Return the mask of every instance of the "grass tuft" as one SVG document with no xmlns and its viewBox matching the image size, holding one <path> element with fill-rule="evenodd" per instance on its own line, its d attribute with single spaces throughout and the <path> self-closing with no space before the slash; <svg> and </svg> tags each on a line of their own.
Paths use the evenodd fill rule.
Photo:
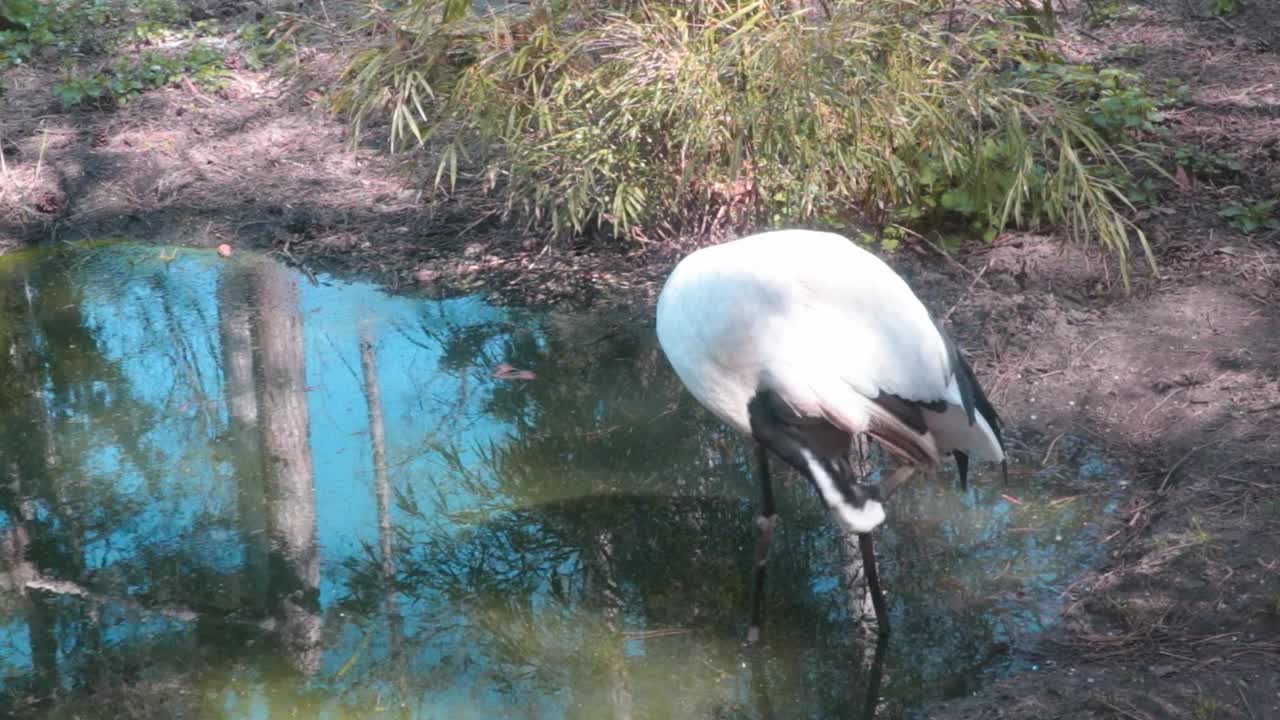
<svg viewBox="0 0 1280 720">
<path fill-rule="evenodd" d="M 478 187 L 502 197 L 507 214 L 551 235 L 600 233 L 646 241 L 771 225 L 817 224 L 838 229 L 871 221 L 992 239 L 1004 228 L 1060 227 L 1071 242 L 1096 244 L 1117 258 L 1127 288 L 1132 244 L 1135 240 L 1154 269 L 1154 257 L 1143 233 L 1130 220 L 1135 183 L 1129 169 L 1161 119 L 1156 105 L 1129 73 L 1070 65 L 1051 52 L 1048 38 L 1028 28 L 1051 26 L 1050 22 L 1027 23 L 1027 13 L 983 12 L 950 29 L 941 4 L 927 0 L 834 0 L 827 14 L 772 0 L 708 0 L 692 3 L 639 2 L 534 4 L 534 13 L 478 15 L 456 0 L 411 0 L 395 11 L 375 9 L 364 25 L 373 41 L 351 61 L 333 101 L 359 132 L 371 118 L 388 119 L 392 148 L 429 150 L 432 186 L 441 194 Z"/>
</svg>

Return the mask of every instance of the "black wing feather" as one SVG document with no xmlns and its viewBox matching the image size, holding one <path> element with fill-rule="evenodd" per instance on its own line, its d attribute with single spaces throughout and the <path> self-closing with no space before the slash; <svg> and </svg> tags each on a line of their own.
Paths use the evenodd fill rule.
<svg viewBox="0 0 1280 720">
<path fill-rule="evenodd" d="M 950 370 L 955 375 L 963 406 L 970 424 L 975 423 L 975 412 L 981 414 L 991 428 L 1002 451 L 1005 449 L 1001 420 L 978 380 L 972 368 L 960 353 L 954 341 L 939 327 L 947 347 Z M 962 489 L 967 489 L 968 455 L 956 450 L 953 454 L 957 463 Z M 1002 474 L 1007 483 L 1007 460 L 1002 465 Z"/>
</svg>

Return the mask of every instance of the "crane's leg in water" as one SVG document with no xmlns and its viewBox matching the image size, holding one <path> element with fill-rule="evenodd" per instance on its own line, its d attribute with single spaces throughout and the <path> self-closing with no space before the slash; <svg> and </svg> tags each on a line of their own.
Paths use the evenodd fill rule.
<svg viewBox="0 0 1280 720">
<path fill-rule="evenodd" d="M 766 566 L 769 548 L 777 519 L 775 501 L 769 476 L 768 451 L 762 443 L 756 442 L 756 459 L 761 482 L 762 498 L 761 513 L 756 519 L 758 533 L 753 560 L 753 581 L 751 623 L 748 633 L 748 643 L 758 642 L 763 619 Z"/>
<path fill-rule="evenodd" d="M 870 533 L 862 533 L 858 535 L 864 570 L 876 617 L 879 634 L 883 636 L 888 634 L 890 630 L 889 619 L 886 603 L 879 580 L 877 563 L 874 551 L 872 538 Z"/>
<path fill-rule="evenodd" d="M 867 689 L 864 704 L 862 720 L 874 720 L 880 696 L 880 692 L 883 670 L 883 666 L 887 648 L 888 634 L 881 633 L 878 637 L 871 666 L 868 673 Z"/>
<path fill-rule="evenodd" d="M 878 573 L 878 566 L 870 533 L 859 534 L 859 543 L 867 585 L 870 593 L 880 635 L 887 636 L 890 630 L 889 616 Z M 887 478 L 881 482 L 880 495 L 882 501 L 887 502 L 897 488 L 914 478 L 917 469 L 910 465 L 901 465 Z"/>
</svg>

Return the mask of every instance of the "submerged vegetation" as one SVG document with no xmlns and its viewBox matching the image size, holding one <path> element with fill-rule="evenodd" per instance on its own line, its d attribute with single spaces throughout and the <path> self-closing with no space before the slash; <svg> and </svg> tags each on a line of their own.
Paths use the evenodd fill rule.
<svg viewBox="0 0 1280 720">
<path fill-rule="evenodd" d="M 994 9 L 955 11 L 930 0 L 836 0 L 811 9 L 772 0 L 705 0 L 693 3 L 534 3 L 530 12 L 473 13 L 469 1 L 410 0 L 392 11 L 375 8 L 366 20 L 371 44 L 354 56 L 333 99 L 359 130 L 373 120 L 389 119 L 391 145 L 429 153 L 429 183 L 440 194 L 482 190 L 502 197 L 504 212 L 545 233 L 604 233 L 643 242 L 770 224 L 809 223 L 835 228 L 879 226 L 887 243 L 911 230 L 942 230 L 944 237 L 995 237 L 1003 228 L 1057 226 L 1073 241 L 1098 243 L 1117 259 L 1126 284 L 1131 243 L 1136 240 L 1154 264 L 1145 236 L 1130 222 L 1131 196 L 1143 196 L 1132 169 L 1150 167 L 1142 148 L 1159 121 L 1158 104 L 1131 73 L 1068 64 L 1051 49 L 1052 15 L 1029 3 L 1014 16 Z"/>
</svg>

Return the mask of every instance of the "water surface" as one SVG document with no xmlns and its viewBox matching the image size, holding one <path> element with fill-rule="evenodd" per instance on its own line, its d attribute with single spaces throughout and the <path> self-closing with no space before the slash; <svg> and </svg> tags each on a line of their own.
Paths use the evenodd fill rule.
<svg viewBox="0 0 1280 720">
<path fill-rule="evenodd" d="M 359 718 L 858 717 L 868 708 L 893 718 L 929 700 L 964 695 L 998 673 L 1029 669 L 1035 638 L 1056 616 L 1061 589 L 1096 556 L 1098 516 L 1109 510 L 1107 463 L 1067 436 L 1055 448 L 1056 465 L 1015 470 L 1008 486 L 980 472 L 967 495 L 956 488 L 953 475 L 913 484 L 895 495 L 877 542 L 896 632 L 878 657 L 855 545 L 841 537 L 802 481 L 779 488 L 783 522 L 772 545 L 765 644 L 745 648 L 755 494 L 746 445 L 693 403 L 659 354 L 648 315 L 556 314 L 494 307 L 475 297 L 441 300 L 387 295 L 372 286 L 323 276 L 314 281 L 248 253 L 224 261 L 211 252 L 113 245 L 0 257 L 0 714 L 25 717 Z"/>
</svg>

